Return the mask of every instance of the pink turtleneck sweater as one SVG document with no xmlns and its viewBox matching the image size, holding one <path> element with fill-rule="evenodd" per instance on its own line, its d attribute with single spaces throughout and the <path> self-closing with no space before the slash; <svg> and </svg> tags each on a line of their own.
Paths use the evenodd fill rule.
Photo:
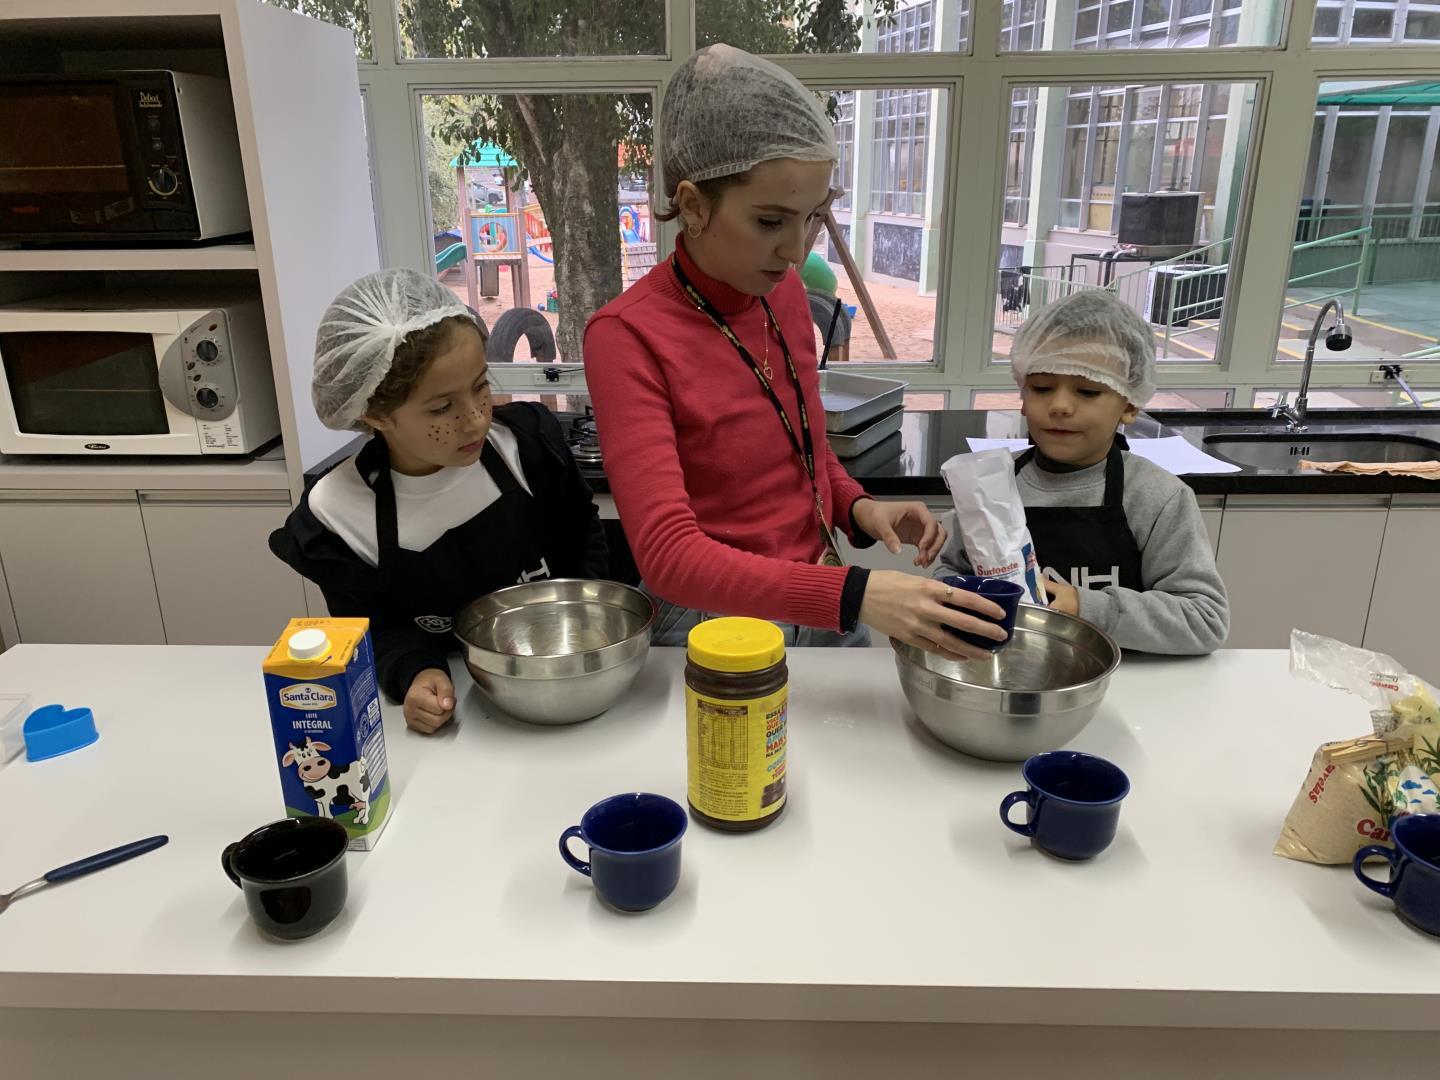
<svg viewBox="0 0 1440 1080">
<path fill-rule="evenodd" d="M 822 550 L 808 478 L 771 403 L 735 349 L 685 294 L 667 257 L 636 285 L 592 316 L 585 335 L 584 361 L 608 478 L 636 563 L 649 589 L 675 604 L 721 615 L 741 615 L 838 631 L 846 568 L 817 566 Z M 793 270 L 768 298 L 797 366 L 810 416 L 820 490 L 828 522 L 850 529 L 852 504 L 865 494 L 829 449 L 825 434 L 812 323 L 804 286 Z M 684 269 L 694 286 L 712 302 L 757 360 L 765 356 L 765 317 L 759 301 L 703 274 L 681 246 L 677 249 Z M 800 437 L 795 393 L 777 340 L 771 335 L 769 352 L 774 388 Z"/>
</svg>

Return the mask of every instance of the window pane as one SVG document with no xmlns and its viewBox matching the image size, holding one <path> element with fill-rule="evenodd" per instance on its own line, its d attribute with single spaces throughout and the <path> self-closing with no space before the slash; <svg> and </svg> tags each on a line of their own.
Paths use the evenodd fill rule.
<svg viewBox="0 0 1440 1080">
<path fill-rule="evenodd" d="M 1440 5 L 1429 0 L 1410 0 L 1405 6 L 1404 18 L 1399 17 L 1402 9 L 1399 0 L 1318 0 L 1311 40 L 1318 44 L 1334 45 L 1355 42 L 1370 46 L 1381 44 L 1440 44 Z"/>
<path fill-rule="evenodd" d="M 263 0 L 263 2 L 303 14 L 351 30 L 355 37 L 357 57 L 368 60 L 372 57 L 372 47 L 369 0 Z"/>
<path fill-rule="evenodd" d="M 946 3 L 942 11 L 934 0 L 879 0 L 872 15 L 858 3 L 837 3 L 832 0 L 695 0 L 697 44 L 701 47 L 722 41 L 758 54 L 911 53 L 919 51 L 967 51 L 970 0 Z M 663 28 L 663 14 L 658 18 Z"/>
<path fill-rule="evenodd" d="M 1014 90 L 1034 95 L 1032 109 L 1052 112 L 1063 104 L 1072 118 L 1084 115 L 1080 105 L 1094 98 L 1099 117 L 1116 118 L 1096 125 L 1092 133 L 1078 121 L 1049 136 L 1029 133 L 1028 212 L 1023 223 L 1008 215 L 1016 191 L 1007 174 L 1006 206 L 1000 226 L 1002 259 L 998 271 L 993 346 L 996 361 L 1007 360 L 1014 333 L 1034 308 L 1084 288 L 1108 288 L 1150 323 L 1161 361 L 1215 362 L 1228 300 L 1239 284 L 1232 280 L 1230 260 L 1235 222 L 1241 220 L 1256 84 L 1248 82 L 1223 85 L 1198 83 L 1115 86 L 1023 87 Z M 1215 100 L 1227 101 L 1237 112 L 1212 113 Z M 1160 172 L 1152 181 L 1158 140 Z M 1202 139 L 1199 111 L 1207 111 Z"/>
<path fill-rule="evenodd" d="M 564 4 L 516 3 L 511 0 L 398 0 L 403 55 L 419 58 L 546 57 L 573 56 L 654 55 L 665 52 L 665 0 L 629 0 L 622 4 L 606 4 L 599 0 L 566 0 Z M 750 17 L 738 14 L 725 24 L 738 37 L 744 39 Z M 756 22 L 754 32 L 763 33 L 771 29 Z M 736 9 L 745 9 L 753 5 L 734 3 Z M 747 48 L 746 39 L 732 42 Z"/>
<path fill-rule="evenodd" d="M 1227 0 L 1222 4 L 1207 0 L 1105 0 L 1074 5 L 1048 4 L 1036 31 L 1033 46 L 1038 49 L 1048 21 L 1059 20 L 1052 28 L 1055 51 L 1094 49 L 1166 49 L 1277 45 L 1287 6 L 1287 0 Z M 1002 27 L 1001 49 L 1013 52 L 1010 39 Z"/>
<path fill-rule="evenodd" d="M 852 194 L 833 208 L 839 238 L 822 229 L 807 265 L 806 277 L 816 318 L 817 346 L 822 347 L 834 299 L 838 298 L 849 315 L 850 338 L 845 348 L 832 347 L 831 362 L 930 361 L 934 356 L 934 338 L 945 222 L 943 156 L 931 141 L 948 127 L 949 92 L 927 88 L 887 89 L 828 89 L 820 94 L 828 102 L 844 101 L 851 131 L 865 135 L 842 147 L 844 169 L 835 171 L 834 185 Z M 879 330 L 868 320 L 860 294 L 863 287 L 878 314 Z M 845 266 L 847 253 L 861 280 L 852 280 Z M 870 212 L 857 215 L 856 206 Z"/>
<path fill-rule="evenodd" d="M 646 273 L 656 262 L 657 248 L 651 214 L 648 148 L 651 144 L 652 100 L 648 95 L 526 94 L 522 95 L 428 95 L 423 98 L 423 139 L 426 146 L 426 181 L 434 233 L 435 269 L 441 281 L 483 316 L 493 331 L 502 317 L 523 325 L 540 313 L 557 343 L 560 361 L 579 363 L 584 324 L 592 313 Z M 531 360 L 531 344 L 522 335 L 513 357 L 491 356 L 492 362 Z"/>
<path fill-rule="evenodd" d="M 1437 348 L 1440 335 L 1440 204 L 1413 206 L 1416 187 L 1429 173 L 1428 192 L 1439 195 L 1434 147 L 1427 161 L 1426 142 L 1434 137 L 1432 109 L 1416 99 L 1433 80 L 1322 84 L 1317 103 L 1317 116 L 1304 179 L 1305 199 L 1300 206 L 1276 356 L 1279 361 L 1303 361 L 1308 333 L 1327 300 L 1336 298 L 1345 306 L 1354 343 L 1347 351 L 1329 352 L 1321 336 L 1316 362 L 1377 362 L 1405 358 Z M 1380 110 L 1388 104 L 1392 110 L 1380 156 L 1374 153 Z M 1417 365 L 1411 373 L 1421 383 L 1431 369 Z"/>
</svg>

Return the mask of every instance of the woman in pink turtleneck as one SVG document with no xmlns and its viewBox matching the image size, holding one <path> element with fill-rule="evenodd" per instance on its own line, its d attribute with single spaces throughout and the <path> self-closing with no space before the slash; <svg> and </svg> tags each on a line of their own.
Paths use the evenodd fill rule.
<svg viewBox="0 0 1440 1080">
<path fill-rule="evenodd" d="M 794 267 L 804 258 L 814 219 L 830 203 L 830 175 L 837 156 L 832 126 L 812 94 L 777 66 L 727 46 L 712 46 L 693 55 L 668 86 L 662 118 L 667 219 L 679 218 L 685 230 L 674 254 L 592 318 L 585 337 L 585 368 L 612 492 L 638 567 L 662 607 L 654 642 L 682 646 L 691 627 L 709 615 L 743 615 L 772 620 L 794 645 L 866 644 L 868 627 L 921 648 L 957 658 L 987 655 L 942 630 L 946 625 L 1001 639 L 996 625 L 957 609 L 962 607 L 999 617 L 1000 609 L 980 597 L 919 576 L 839 565 L 832 537 L 841 530 L 857 548 L 881 541 L 894 553 L 905 543 L 917 547 L 916 565 L 929 565 L 943 546 L 946 534 L 922 503 L 870 500 L 828 449 L 808 299 Z"/>
</svg>

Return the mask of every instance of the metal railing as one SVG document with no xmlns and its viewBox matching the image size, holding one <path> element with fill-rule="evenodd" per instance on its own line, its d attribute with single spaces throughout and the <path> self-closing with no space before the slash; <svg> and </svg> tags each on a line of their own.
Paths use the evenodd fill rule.
<svg viewBox="0 0 1440 1080">
<path fill-rule="evenodd" d="M 1066 265 L 1026 266 L 999 269 L 995 328 L 1002 330 L 1012 330 L 1018 328 L 1034 309 L 1083 289 L 1096 287 L 1072 279 L 1069 269 Z"/>
</svg>

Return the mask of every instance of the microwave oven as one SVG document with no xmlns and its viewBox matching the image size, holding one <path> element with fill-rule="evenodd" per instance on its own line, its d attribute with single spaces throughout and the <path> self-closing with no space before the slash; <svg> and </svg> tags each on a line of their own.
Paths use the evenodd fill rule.
<svg viewBox="0 0 1440 1080">
<path fill-rule="evenodd" d="M 152 291 L 142 293 L 60 294 L 0 306 L 0 453 L 22 455 L 242 455 L 253 451 L 280 435 L 278 408 L 261 304 L 253 291 L 165 294 Z"/>
<path fill-rule="evenodd" d="M 214 240 L 248 232 L 250 223 L 230 82 L 222 78 L 164 70 L 78 75 L 0 75 L 0 241 L 157 244 Z"/>
</svg>

